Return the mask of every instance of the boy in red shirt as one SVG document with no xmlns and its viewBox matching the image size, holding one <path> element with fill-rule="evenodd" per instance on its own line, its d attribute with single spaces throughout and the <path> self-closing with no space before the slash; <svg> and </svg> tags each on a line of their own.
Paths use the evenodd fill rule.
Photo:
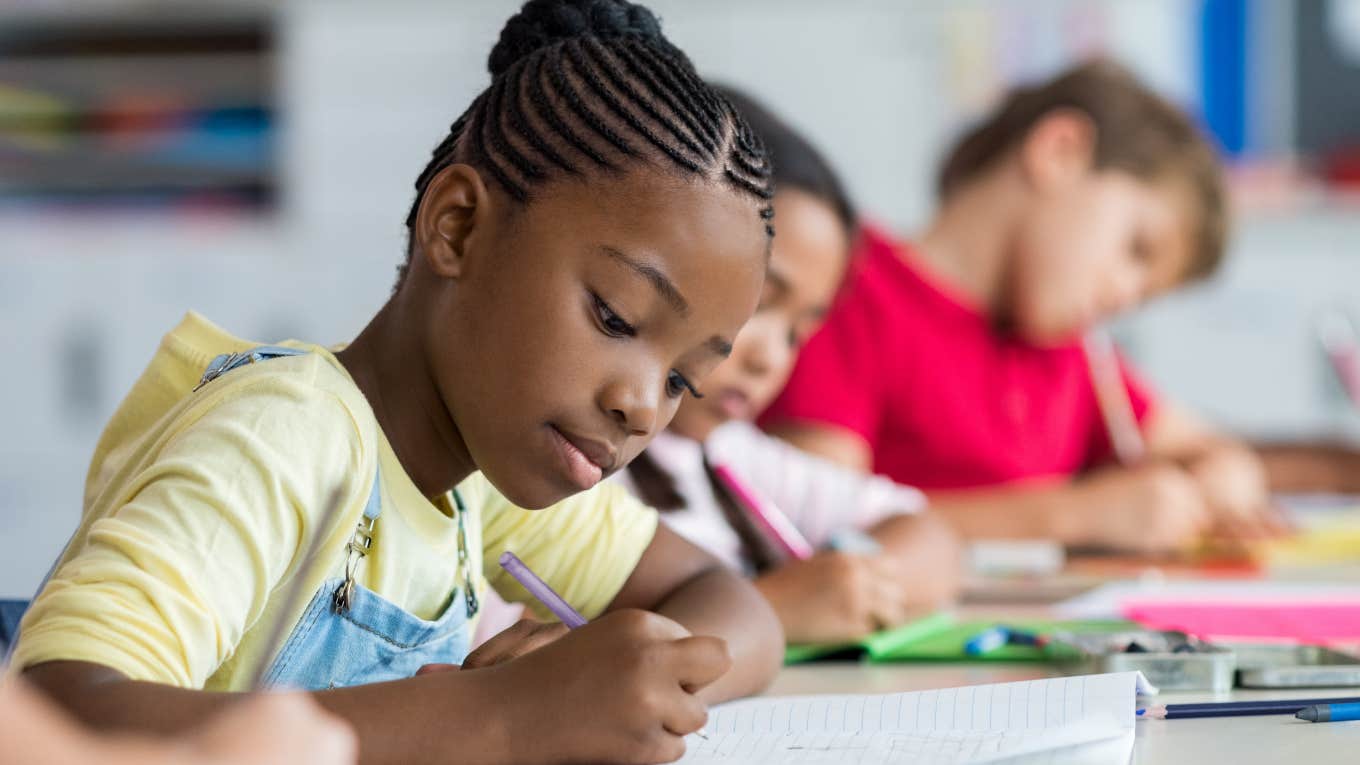
<svg viewBox="0 0 1360 765">
<path fill-rule="evenodd" d="M 1223 184 L 1213 150 L 1185 116 L 1115 65 L 1097 61 L 1076 68 L 1046 84 L 1014 92 L 994 115 L 962 140 L 946 162 L 940 180 L 941 209 L 915 245 L 898 245 L 879 232 L 867 232 L 855 273 L 820 333 L 804 349 L 787 388 L 763 418 L 766 427 L 807 450 L 935 492 L 935 507 L 970 537 L 1050 537 L 1069 544 L 1156 551 L 1182 547 L 1211 531 L 1243 536 L 1275 531 L 1262 465 L 1248 449 L 1216 433 L 1186 412 L 1155 396 L 1123 365 L 1124 382 L 1148 457 L 1132 466 L 1111 466 L 1111 448 L 1081 344 L 1082 333 L 1103 319 L 1212 272 L 1222 258 L 1226 226 Z"/>
</svg>

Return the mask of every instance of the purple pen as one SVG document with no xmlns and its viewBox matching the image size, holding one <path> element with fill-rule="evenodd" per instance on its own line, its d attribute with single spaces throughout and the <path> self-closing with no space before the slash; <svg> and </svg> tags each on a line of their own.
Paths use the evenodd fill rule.
<svg viewBox="0 0 1360 765">
<path fill-rule="evenodd" d="M 570 629 L 576 629 L 586 624 L 587 620 L 572 607 L 522 561 L 511 552 L 507 551 L 499 557 L 499 564 L 529 592 L 556 616 Z"/>
</svg>

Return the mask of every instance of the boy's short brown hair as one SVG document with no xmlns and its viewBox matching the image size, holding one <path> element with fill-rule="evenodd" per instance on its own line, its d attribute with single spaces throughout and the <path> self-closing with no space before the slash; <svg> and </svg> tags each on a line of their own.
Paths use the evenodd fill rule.
<svg viewBox="0 0 1360 765">
<path fill-rule="evenodd" d="M 1192 211 L 1192 257 L 1184 276 L 1188 280 L 1209 276 L 1219 265 L 1225 250 L 1229 216 L 1222 172 L 1214 147 L 1180 109 L 1142 84 L 1128 69 L 1107 60 L 1097 59 L 1078 65 L 1044 84 L 1012 90 L 998 109 L 958 140 L 940 170 L 937 191 L 942 200 L 987 170 L 1021 142 L 1043 117 L 1057 109 L 1076 109 L 1088 115 L 1096 129 L 1094 168 L 1122 170 L 1150 183 L 1168 181 L 1182 185 L 1196 209 Z"/>
</svg>

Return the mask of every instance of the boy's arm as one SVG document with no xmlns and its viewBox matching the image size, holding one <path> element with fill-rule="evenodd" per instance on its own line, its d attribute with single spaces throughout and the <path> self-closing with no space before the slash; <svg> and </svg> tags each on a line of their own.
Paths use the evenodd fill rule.
<svg viewBox="0 0 1360 765">
<path fill-rule="evenodd" d="M 1172 464 L 1151 461 L 1131 468 L 1113 467 L 1095 471 L 1072 481 L 1056 479 L 931 495 L 931 511 L 948 521 L 966 539 L 1050 539 L 1069 546 L 1107 548 L 1149 553 L 1173 551 L 1194 544 L 1212 521 L 1199 487 L 1186 471 Z"/>
<path fill-rule="evenodd" d="M 676 621 L 695 635 L 715 636 L 726 641 L 732 660 L 732 669 L 722 678 L 702 690 L 699 695 L 710 704 L 757 693 L 769 685 L 782 664 L 784 637 L 779 621 L 772 608 L 749 582 L 704 551 L 681 537 L 662 524 L 635 569 L 609 607 L 609 611 L 632 608 L 652 611 Z"/>
<path fill-rule="evenodd" d="M 1265 466 L 1271 490 L 1275 492 L 1320 492 L 1350 494 L 1360 494 L 1360 448 L 1337 442 L 1264 443 L 1253 445 Z"/>
</svg>

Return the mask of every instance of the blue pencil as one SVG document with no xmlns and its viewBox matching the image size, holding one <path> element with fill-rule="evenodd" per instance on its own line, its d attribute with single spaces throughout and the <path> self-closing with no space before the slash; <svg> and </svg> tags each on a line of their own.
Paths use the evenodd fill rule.
<svg viewBox="0 0 1360 765">
<path fill-rule="evenodd" d="M 1360 720 L 1360 703 L 1335 703 L 1311 706 L 1303 709 L 1296 713 L 1296 718 L 1312 722 L 1335 722 Z"/>
</svg>

